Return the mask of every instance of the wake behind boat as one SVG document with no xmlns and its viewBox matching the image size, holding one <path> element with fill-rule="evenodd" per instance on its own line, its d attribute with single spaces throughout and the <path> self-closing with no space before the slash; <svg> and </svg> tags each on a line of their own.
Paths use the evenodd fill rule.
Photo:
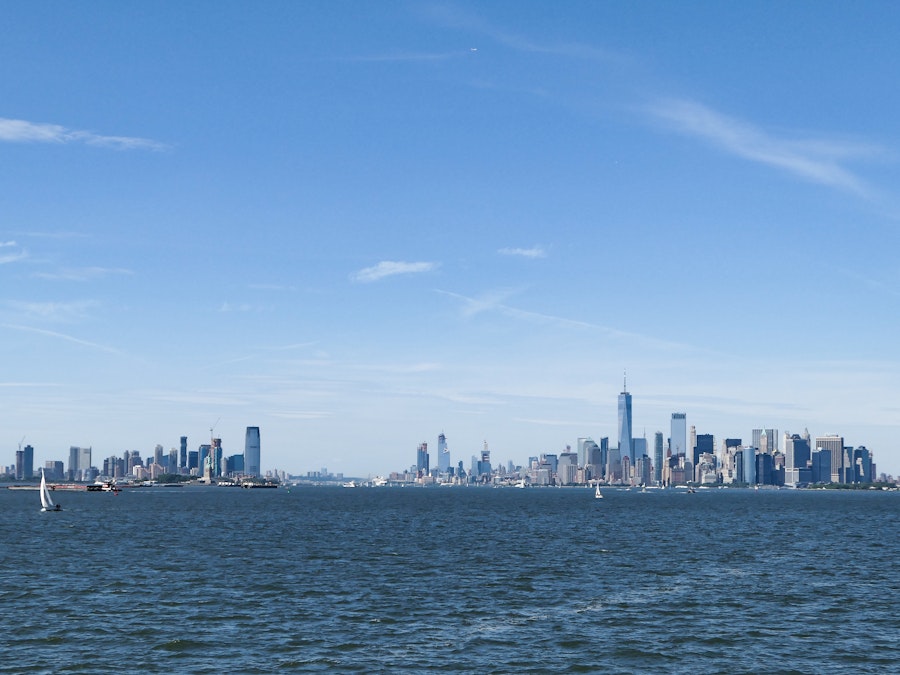
<svg viewBox="0 0 900 675">
<path fill-rule="evenodd" d="M 41 512 L 54 511 L 61 511 L 61 506 L 53 502 L 49 489 L 47 485 L 44 471 L 42 468 L 41 476 L 40 491 L 40 495 L 42 507 Z"/>
</svg>

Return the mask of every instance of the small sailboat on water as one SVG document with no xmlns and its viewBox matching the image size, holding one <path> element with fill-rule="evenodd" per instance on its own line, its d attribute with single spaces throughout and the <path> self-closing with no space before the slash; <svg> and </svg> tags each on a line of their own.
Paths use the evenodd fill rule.
<svg viewBox="0 0 900 675">
<path fill-rule="evenodd" d="M 42 468 L 41 476 L 40 491 L 40 495 L 42 507 L 41 511 L 60 511 L 61 509 L 60 505 L 55 505 L 52 499 L 49 489 L 47 485 L 44 471 Z"/>
<path fill-rule="evenodd" d="M 603 496 L 600 490 L 599 484 L 598 483 L 595 487 L 595 493 L 594 495 L 595 499 L 601 499 L 604 497 Z"/>
</svg>

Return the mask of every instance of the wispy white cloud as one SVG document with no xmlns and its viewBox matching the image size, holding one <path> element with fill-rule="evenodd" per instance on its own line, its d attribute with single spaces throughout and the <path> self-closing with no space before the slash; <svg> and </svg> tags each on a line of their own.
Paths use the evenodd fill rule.
<svg viewBox="0 0 900 675">
<path fill-rule="evenodd" d="M 401 364 L 368 364 L 355 366 L 356 369 L 363 371 L 372 371 L 396 374 L 407 374 L 430 373 L 442 370 L 443 366 L 439 363 L 427 362 L 419 362 L 421 363 Z"/>
<path fill-rule="evenodd" d="M 351 278 L 355 281 L 365 283 L 377 281 L 387 277 L 404 274 L 422 273 L 432 271 L 438 267 L 438 263 L 430 262 L 415 262 L 383 261 L 372 267 L 365 268 L 353 274 Z"/>
<path fill-rule="evenodd" d="M 333 412 L 323 411 L 288 411 L 281 410 L 277 411 L 273 411 L 269 413 L 271 416 L 284 419 L 299 420 L 312 420 L 329 418 L 333 416 Z"/>
<path fill-rule="evenodd" d="M 3 253 L 0 253 L 0 264 L 7 264 L 26 259 L 29 255 L 27 251 L 23 249 L 16 251 L 11 251 Z M 10 245 L 15 246 L 14 242 Z"/>
<path fill-rule="evenodd" d="M 78 239 L 87 238 L 90 236 L 86 233 L 67 231 L 45 232 L 37 231 L 23 231 L 14 233 L 17 236 L 50 239 Z"/>
<path fill-rule="evenodd" d="M 395 62 L 418 62 L 441 61 L 456 58 L 472 56 L 478 49 L 467 49 L 442 52 L 401 52 L 377 55 L 378 54 L 341 57 L 336 57 L 329 60 L 336 61 L 364 63 Z"/>
<path fill-rule="evenodd" d="M 297 287 L 289 285 L 257 283 L 247 285 L 251 290 L 268 291 L 295 291 Z"/>
<path fill-rule="evenodd" d="M 666 350 L 679 349 L 677 350 L 691 349 L 688 345 L 670 342 L 589 322 L 520 309 L 507 305 L 504 301 L 516 292 L 510 289 L 504 289 L 483 294 L 476 299 L 452 292 L 439 289 L 435 291 L 463 302 L 462 314 L 466 319 L 484 312 L 494 311 L 508 317 L 532 322 L 571 328 L 586 329 L 604 334 L 610 338 L 639 342 L 647 346 Z"/>
<path fill-rule="evenodd" d="M 501 310 L 505 308 L 504 301 L 516 293 L 513 289 L 499 289 L 484 293 L 474 298 L 449 291 L 437 290 L 436 292 L 453 298 L 459 300 L 463 303 L 462 313 L 464 317 L 469 318 L 483 312 Z"/>
<path fill-rule="evenodd" d="M 122 136 L 103 135 L 88 131 L 70 129 L 58 124 L 32 122 L 18 119 L 0 118 L 0 141 L 22 143 L 52 143 L 57 144 L 78 143 L 120 150 L 163 150 L 169 147 L 165 144 L 145 138 Z"/>
<path fill-rule="evenodd" d="M 54 331 L 21 325 L 9 324 L 2 324 L 2 326 L 9 329 L 33 333 L 61 340 L 88 347 L 109 353 L 116 354 L 123 354 L 120 350 L 104 345 L 84 340 L 65 334 Z"/>
<path fill-rule="evenodd" d="M 885 280 L 862 274 L 854 270 L 848 269 L 842 269 L 838 271 L 844 276 L 865 287 L 870 291 L 895 296 L 900 296 L 900 292 L 895 283 L 889 283 Z"/>
<path fill-rule="evenodd" d="M 64 269 L 54 273 L 36 273 L 32 275 L 36 278 L 40 278 L 50 280 L 82 281 L 92 280 L 109 276 L 122 275 L 132 275 L 133 271 L 121 268 L 86 267 L 84 268 L 72 268 Z"/>
<path fill-rule="evenodd" d="M 92 300 L 83 300 L 70 302 L 37 302 L 7 301 L 3 303 L 14 312 L 36 318 L 66 321 L 83 318 L 91 308 L 95 307 L 98 303 Z"/>
<path fill-rule="evenodd" d="M 622 61 L 623 55 L 612 51 L 573 41 L 549 43 L 536 42 L 524 36 L 500 29 L 480 17 L 457 6 L 442 4 L 432 4 L 425 7 L 423 11 L 430 19 L 442 25 L 467 31 L 480 35 L 491 41 L 516 51 L 569 57 L 583 59 L 609 61 Z"/>
<path fill-rule="evenodd" d="M 59 387 L 64 386 L 58 383 L 46 382 L 0 382 L 0 387 L 5 388 L 27 388 L 50 387 Z"/>
<path fill-rule="evenodd" d="M 646 111 L 652 117 L 680 133 L 700 138 L 725 152 L 750 160 L 778 168 L 808 181 L 839 189 L 864 197 L 869 196 L 870 190 L 865 182 L 844 166 L 844 162 L 853 158 L 870 157 L 879 154 L 879 149 L 867 144 L 817 139 L 794 139 L 775 136 L 752 124 L 723 114 L 697 102 L 683 99 L 664 99 L 646 107 Z"/>
<path fill-rule="evenodd" d="M 152 400 L 187 405 L 196 405 L 212 407 L 237 406 L 245 406 L 250 401 L 244 396 L 227 392 L 201 391 L 195 392 L 148 391 L 146 396 Z"/>
<path fill-rule="evenodd" d="M 223 302 L 219 307 L 218 311 L 222 313 L 239 312 L 250 312 L 259 309 L 248 303 L 238 303 L 236 304 L 227 302 Z"/>
<path fill-rule="evenodd" d="M 517 248 L 502 248 L 497 251 L 502 255 L 513 256 L 517 256 L 534 259 L 546 257 L 546 252 L 539 246 L 535 246 L 529 249 Z"/>
</svg>

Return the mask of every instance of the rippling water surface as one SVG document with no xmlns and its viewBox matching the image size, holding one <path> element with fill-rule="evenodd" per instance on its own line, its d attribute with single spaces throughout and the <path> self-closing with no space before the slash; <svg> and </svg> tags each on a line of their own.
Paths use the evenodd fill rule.
<svg viewBox="0 0 900 675">
<path fill-rule="evenodd" d="M 635 492 L 608 490 L 600 501 L 587 489 L 410 488 L 253 490 L 214 488 L 144 488 L 121 493 L 57 493 L 63 513 L 39 513 L 38 493 L 0 490 L 0 603 L 3 619 L 1 673 L 169 672 L 174 673 L 372 672 L 543 673 L 900 673 L 900 493 L 704 490 L 692 495 L 682 490 Z"/>
</svg>

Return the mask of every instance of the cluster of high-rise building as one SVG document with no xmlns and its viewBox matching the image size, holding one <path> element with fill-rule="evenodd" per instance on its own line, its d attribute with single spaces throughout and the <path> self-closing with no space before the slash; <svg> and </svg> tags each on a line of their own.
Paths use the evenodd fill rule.
<svg viewBox="0 0 900 675">
<path fill-rule="evenodd" d="M 42 469 L 49 480 L 84 482 L 90 482 L 99 479 L 114 480 L 118 479 L 153 480 L 164 474 L 175 474 L 198 477 L 213 480 L 224 478 L 257 478 L 261 476 L 260 453 L 260 427 L 247 427 L 243 453 L 224 456 L 221 438 L 211 438 L 209 443 L 201 444 L 197 450 L 189 452 L 187 436 L 180 437 L 179 447 L 165 451 L 162 445 L 157 445 L 150 457 L 142 458 L 139 450 L 125 451 L 121 456 L 113 455 L 104 459 L 100 465 L 95 466 L 92 461 L 92 448 L 72 446 L 69 451 L 68 469 L 62 461 L 47 461 Z M 17 480 L 31 480 L 37 477 L 34 467 L 34 449 L 30 444 L 16 451 L 16 465 L 7 468 L 7 474 Z"/>
<path fill-rule="evenodd" d="M 841 435 L 811 436 L 805 429 L 802 435 L 785 432 L 780 440 L 776 428 L 753 428 L 748 444 L 740 438 L 724 438 L 718 447 L 712 434 L 699 434 L 694 426 L 689 426 L 686 412 L 672 412 L 668 437 L 661 430 L 655 433 L 651 450 L 647 438 L 636 438 L 633 433 L 632 398 L 626 383 L 618 397 L 618 442 L 613 445 L 606 436 L 596 442 L 590 437 L 579 438 L 574 452 L 569 445 L 561 453 L 546 453 L 530 458 L 525 466 L 512 465 L 492 467 L 487 441 L 479 455 L 473 456 L 468 471 L 461 461 L 452 468 L 446 438 L 442 432 L 438 438 L 438 467 L 431 467 L 427 442 L 419 443 L 415 464 L 408 472 L 391 474 L 391 479 L 427 483 L 486 483 L 526 481 L 536 485 L 576 485 L 594 482 L 623 485 L 750 485 L 797 486 L 832 483 L 857 484 L 877 482 L 876 467 L 871 452 L 864 446 L 848 446 Z"/>
</svg>

